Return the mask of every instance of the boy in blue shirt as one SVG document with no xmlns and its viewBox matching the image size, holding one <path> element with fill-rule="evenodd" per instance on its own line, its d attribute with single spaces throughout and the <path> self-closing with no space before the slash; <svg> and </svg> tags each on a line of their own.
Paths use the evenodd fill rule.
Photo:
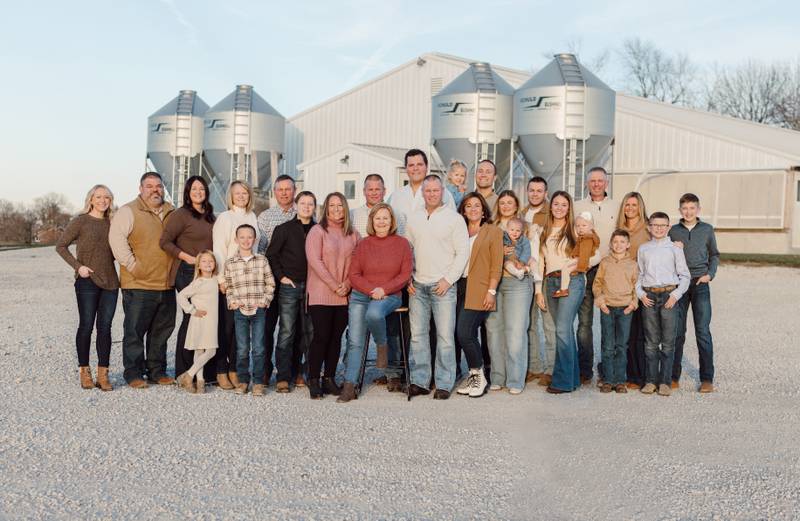
<svg viewBox="0 0 800 521">
<path fill-rule="evenodd" d="M 695 194 L 687 193 L 682 196 L 679 202 L 682 219 L 670 229 L 669 236 L 676 246 L 682 247 L 691 276 L 691 281 L 688 289 L 678 302 L 678 317 L 672 378 L 672 387 L 676 389 L 681 374 L 683 350 L 686 336 L 686 322 L 690 304 L 692 309 L 699 359 L 700 393 L 713 392 L 714 367 L 713 362 L 713 342 L 710 330 L 710 324 L 712 313 L 710 291 L 710 283 L 715 276 L 720 261 L 713 226 L 699 220 L 698 215 L 700 208 L 699 198 Z"/>
</svg>

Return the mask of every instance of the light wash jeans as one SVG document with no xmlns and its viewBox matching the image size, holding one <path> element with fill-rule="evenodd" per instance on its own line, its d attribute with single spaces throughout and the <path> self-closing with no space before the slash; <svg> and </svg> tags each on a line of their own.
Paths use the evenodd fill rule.
<svg viewBox="0 0 800 521">
<path fill-rule="evenodd" d="M 365 337 L 368 329 L 376 345 L 387 344 L 386 317 L 390 315 L 401 305 L 402 301 L 399 296 L 389 295 L 383 300 L 374 300 L 360 292 L 353 290 L 350 296 L 348 315 L 348 342 L 345 357 L 345 382 L 356 384 L 358 380 L 362 357 L 365 346 Z"/>
<path fill-rule="evenodd" d="M 437 284 L 423 284 L 413 281 L 416 292 L 409 300 L 409 315 L 411 330 L 409 361 L 411 377 L 411 383 L 423 388 L 429 389 L 431 374 L 431 359 L 429 334 L 431 314 L 435 322 L 437 337 L 437 345 L 435 365 L 435 380 L 436 388 L 450 392 L 454 386 L 456 373 L 454 336 L 456 311 L 456 287 L 452 285 L 443 296 L 436 296 L 433 292 Z"/>
<path fill-rule="evenodd" d="M 564 391 L 570 392 L 580 387 L 580 373 L 576 337 L 574 323 L 583 299 L 586 286 L 586 278 L 582 273 L 572 277 L 569 286 L 569 296 L 558 298 L 551 297 L 553 293 L 560 288 L 560 278 L 545 277 L 545 293 L 547 304 L 548 312 L 552 314 L 556 328 L 556 354 L 552 377 L 551 387 Z"/>
<path fill-rule="evenodd" d="M 524 389 L 528 364 L 528 329 L 530 317 L 529 311 L 533 294 L 531 280 L 528 276 L 520 280 L 513 277 L 503 277 L 497 289 L 496 311 L 490 314 L 486 320 L 488 347 L 491 360 L 491 384 L 503 386 L 513 389 Z"/>
<path fill-rule="evenodd" d="M 552 375 L 553 367 L 555 356 L 555 326 L 552 314 L 548 312 L 542 312 L 533 300 L 530 310 L 530 324 L 528 330 L 529 354 L 528 371 L 535 374 L 541 373 Z M 540 331 L 541 330 L 544 336 L 544 342 L 542 342 L 542 337 Z"/>
</svg>

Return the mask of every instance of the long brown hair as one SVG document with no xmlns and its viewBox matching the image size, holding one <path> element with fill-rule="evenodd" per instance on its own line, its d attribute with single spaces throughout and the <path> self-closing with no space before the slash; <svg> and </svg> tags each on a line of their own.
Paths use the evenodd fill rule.
<svg viewBox="0 0 800 521">
<path fill-rule="evenodd" d="M 577 243 L 577 238 L 574 229 L 574 222 L 573 201 L 569 193 L 562 191 L 557 191 L 552 194 L 549 203 L 549 214 L 543 230 L 540 246 L 542 253 L 554 227 L 554 217 L 552 211 L 552 207 L 553 203 L 557 197 L 563 197 L 568 201 L 569 207 L 567 214 L 565 217 L 565 223 L 556 237 L 557 248 L 561 246 L 566 241 L 564 250 L 569 256 Z"/>
<path fill-rule="evenodd" d="M 339 192 L 332 192 L 327 195 L 322 206 L 322 215 L 319 224 L 327 233 L 329 223 L 327 214 L 328 212 L 328 206 L 331 198 L 336 197 L 341 201 L 344 213 L 344 218 L 342 227 L 345 237 L 353 233 L 352 223 L 350 219 L 350 212 L 347 200 L 343 194 Z"/>
</svg>

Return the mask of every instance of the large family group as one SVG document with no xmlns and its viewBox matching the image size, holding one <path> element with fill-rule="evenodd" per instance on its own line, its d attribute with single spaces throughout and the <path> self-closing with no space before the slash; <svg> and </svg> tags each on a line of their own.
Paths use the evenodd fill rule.
<svg viewBox="0 0 800 521">
<path fill-rule="evenodd" d="M 567 191 L 548 192 L 546 179 L 534 177 L 527 182 L 527 205 L 523 208 L 514 190 L 494 191 L 496 165 L 485 159 L 475 169 L 475 191 L 465 187 L 467 168 L 460 160 L 450 163 L 446 180 L 429 174 L 426 153 L 413 148 L 404 156 L 408 182 L 387 200 L 383 177 L 370 173 L 363 184 L 366 205 L 351 210 L 343 193 L 328 193 L 319 209 L 315 194 L 296 190 L 293 178 L 282 175 L 273 182 L 274 205 L 256 217 L 252 189 L 242 180 L 230 184 L 226 210 L 215 216 L 206 181 L 198 175 L 186 180 L 181 209 L 165 202 L 161 176 L 151 172 L 141 176 L 138 198 L 116 210 L 110 189 L 98 184 L 88 192 L 84 212 L 72 220 L 57 243 L 57 251 L 74 269 L 79 322 L 76 339 L 81 387 L 110 391 L 111 326 L 121 287 L 124 315 L 122 354 L 125 381 L 133 388 L 178 384 L 190 392 L 203 393 L 207 382 L 238 394 L 263 395 L 275 372 L 275 392 L 284 393 L 306 386 L 312 399 L 335 394 L 342 403 L 358 398 L 370 336 L 376 346 L 376 366 L 388 391 L 448 399 L 452 391 L 475 398 L 500 389 L 516 396 L 535 380 L 551 394 L 567 393 L 593 381 L 594 361 L 592 326 L 595 306 L 600 309 L 602 358 L 597 366 L 599 391 L 625 393 L 629 388 L 667 396 L 679 385 L 688 310 L 692 309 L 699 356 L 699 391 L 712 392 L 714 374 L 709 285 L 720 262 L 712 226 L 698 219 L 699 199 L 687 193 L 677 201 L 682 219 L 672 227 L 666 212 L 647 213 L 640 193 L 627 193 L 619 204 L 607 196 L 608 176 L 602 167 L 588 171 L 588 197 L 575 203 Z M 183 311 L 175 353 L 175 380 L 167 374 L 167 342 L 175 327 L 177 306 Z M 97 363 L 96 381 L 89 367 L 91 336 L 96 328 Z M 345 341 L 343 383 L 336 381 L 343 335 Z"/>
</svg>

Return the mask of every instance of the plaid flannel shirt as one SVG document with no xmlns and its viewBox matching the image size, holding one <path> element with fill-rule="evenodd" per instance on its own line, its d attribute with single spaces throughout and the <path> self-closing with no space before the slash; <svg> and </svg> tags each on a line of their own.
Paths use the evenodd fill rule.
<svg viewBox="0 0 800 521">
<path fill-rule="evenodd" d="M 225 262 L 224 273 L 226 288 L 226 298 L 229 307 L 234 304 L 239 304 L 238 310 L 245 315 L 254 315 L 259 306 L 268 307 L 272 301 L 275 289 L 275 281 L 267 259 L 262 255 L 256 254 L 245 261 L 238 252 Z"/>
<path fill-rule="evenodd" d="M 258 217 L 257 223 L 259 230 L 259 241 L 256 252 L 264 255 L 273 235 L 274 231 L 277 226 L 293 219 L 296 215 L 296 208 L 293 206 L 290 210 L 286 211 L 278 205 L 263 211 Z"/>
</svg>

